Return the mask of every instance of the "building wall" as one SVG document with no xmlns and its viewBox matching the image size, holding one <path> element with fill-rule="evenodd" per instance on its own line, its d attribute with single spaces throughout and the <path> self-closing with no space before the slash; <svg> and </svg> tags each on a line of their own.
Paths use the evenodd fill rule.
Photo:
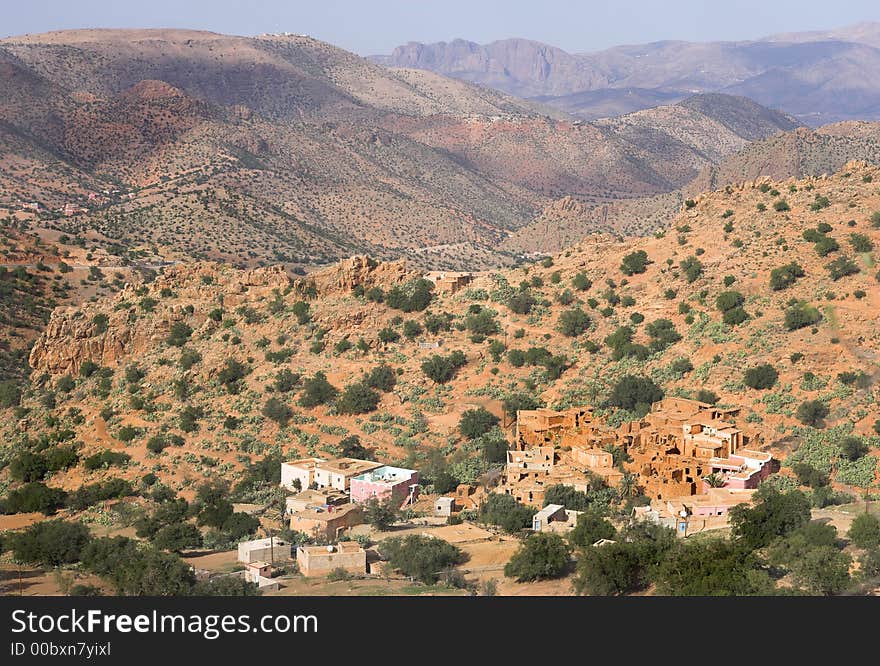
<svg viewBox="0 0 880 666">
<path fill-rule="evenodd" d="M 250 547 L 245 544 L 239 544 L 238 549 L 238 561 L 246 563 L 261 561 L 272 562 L 274 549 L 274 559 L 276 561 L 289 559 L 291 555 L 291 545 L 276 539 L 273 549 L 268 546 L 264 547 Z"/>
<path fill-rule="evenodd" d="M 281 486 L 294 490 L 293 480 L 299 480 L 300 484 L 300 490 L 305 490 L 309 488 L 314 478 L 312 469 L 307 469 L 282 463 L 281 468 Z"/>
<path fill-rule="evenodd" d="M 306 577 L 325 576 L 335 569 L 341 568 L 353 574 L 362 575 L 366 573 L 366 552 L 362 549 L 354 551 L 337 551 L 330 553 L 325 550 L 318 551 L 299 547 L 297 551 L 297 563 L 301 574 Z"/>
<path fill-rule="evenodd" d="M 350 510 L 340 514 L 320 519 L 294 514 L 290 518 L 290 529 L 303 532 L 315 538 L 322 537 L 330 540 L 334 540 L 347 529 L 363 522 L 362 514 L 359 510 Z"/>
<path fill-rule="evenodd" d="M 413 474 L 410 478 L 401 480 L 396 483 L 378 482 L 372 482 L 355 478 L 350 482 L 351 502 L 362 503 L 374 498 L 381 502 L 391 499 L 402 501 L 409 495 L 410 485 L 418 483 L 418 474 Z M 418 496 L 418 488 L 415 488 L 415 496 Z"/>
</svg>

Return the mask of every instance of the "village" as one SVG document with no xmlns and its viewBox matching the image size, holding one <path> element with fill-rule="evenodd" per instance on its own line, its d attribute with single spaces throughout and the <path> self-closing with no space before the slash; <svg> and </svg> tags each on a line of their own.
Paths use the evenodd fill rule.
<svg viewBox="0 0 880 666">
<path fill-rule="evenodd" d="M 401 529 L 414 526 L 416 532 L 460 543 L 470 541 L 494 542 L 510 551 L 506 540 L 470 520 L 492 493 L 507 495 L 534 511 L 530 531 L 566 534 L 575 528 L 582 512 L 545 500 L 546 489 L 561 485 L 583 493 L 598 482 L 622 495 L 642 496 L 646 503 L 633 507 L 628 520 L 650 522 L 670 528 L 681 538 L 728 527 L 728 512 L 736 505 L 750 502 L 760 483 L 780 468 L 771 455 L 758 449 L 766 445 L 761 432 L 742 429 L 732 424 L 740 409 L 718 407 L 694 400 L 672 397 L 656 402 L 642 419 L 611 428 L 587 406 L 557 411 L 545 408 L 517 411 L 504 467 L 478 484 L 462 484 L 446 495 L 420 495 L 419 471 L 355 458 L 322 459 L 311 456 L 281 463 L 281 487 L 288 493 L 284 509 L 284 526 L 304 539 L 294 545 L 272 534 L 238 544 L 236 572 L 267 592 L 282 590 L 285 578 L 272 575 L 274 570 L 295 564 L 299 574 L 307 579 L 384 576 L 389 574 L 380 551 L 370 546 L 367 506 L 381 504 L 413 515 Z M 602 539 L 595 547 L 614 542 Z"/>
</svg>

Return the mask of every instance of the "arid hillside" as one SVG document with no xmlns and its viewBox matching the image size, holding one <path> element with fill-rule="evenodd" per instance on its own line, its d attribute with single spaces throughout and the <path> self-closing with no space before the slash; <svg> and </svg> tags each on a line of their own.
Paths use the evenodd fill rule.
<svg viewBox="0 0 880 666">
<path fill-rule="evenodd" d="M 635 417 L 642 408 L 640 393 L 619 388 L 627 375 L 646 379 L 660 392 L 744 407 L 737 425 L 762 434 L 764 445 L 787 465 L 802 460 L 831 475 L 836 487 L 854 492 L 875 480 L 880 428 L 877 406 L 880 337 L 875 316 L 880 306 L 880 168 L 853 162 L 832 176 L 775 182 L 761 179 L 696 197 L 665 231 L 634 241 L 595 236 L 542 263 L 477 275 L 469 286 L 451 295 L 432 292 L 404 262 L 378 262 L 359 256 L 303 277 L 272 267 L 244 271 L 210 262 L 164 268 L 154 280 L 132 283 L 119 292 L 76 307 L 57 309 L 31 352 L 32 382 L 4 422 L 5 460 L 55 441 L 74 442 L 82 458 L 108 450 L 123 454 L 122 462 L 87 470 L 79 465 L 50 475 L 47 484 L 70 489 L 118 475 L 135 482 L 149 473 L 189 498 L 202 478 L 237 480 L 249 464 L 265 458 L 339 453 L 342 440 L 354 435 L 382 461 L 418 467 L 428 481 L 443 471 L 462 481 L 474 481 L 487 471 L 487 461 L 456 430 L 462 411 L 481 404 L 500 416 L 522 405 L 593 405 L 612 425 Z M 870 452 L 854 461 L 840 455 L 840 440 L 851 433 L 864 439 Z"/>
<path fill-rule="evenodd" d="M 44 228 L 74 236 L 89 234 L 172 260 L 216 260 L 243 267 L 281 262 L 306 270 L 359 252 L 385 259 L 405 257 L 418 266 L 472 269 L 515 264 L 518 252 L 502 244 L 556 199 L 572 195 L 582 203 L 602 203 L 667 194 L 750 143 L 796 126 L 789 117 L 740 98 L 718 95 L 592 124 L 573 120 L 562 111 L 421 69 L 387 69 L 325 43 L 299 35 L 265 35 L 251 39 L 196 31 L 80 30 L 0 39 L 0 207 L 8 212 L 25 212 Z"/>
<path fill-rule="evenodd" d="M 705 192 L 723 188 L 729 185 L 764 177 L 779 180 L 809 176 L 817 177 L 839 171 L 852 159 L 880 165 L 880 123 L 844 122 L 825 126 L 817 129 L 799 128 L 749 143 L 740 150 L 703 169 L 684 186 L 664 194 L 593 204 L 568 198 L 559 199 L 548 205 L 532 223 L 518 230 L 505 240 L 504 247 L 512 251 L 536 250 L 553 253 L 573 244 L 595 230 L 624 235 L 646 235 L 666 225 L 685 205 L 686 201 Z M 677 105 L 640 112 L 607 121 L 621 126 L 638 125 L 642 116 L 677 114 L 674 109 L 700 102 L 707 95 L 694 97 Z M 700 135 L 692 123 L 689 127 L 690 142 L 698 144 Z M 735 119 L 728 116 L 723 122 L 736 123 Z"/>
</svg>

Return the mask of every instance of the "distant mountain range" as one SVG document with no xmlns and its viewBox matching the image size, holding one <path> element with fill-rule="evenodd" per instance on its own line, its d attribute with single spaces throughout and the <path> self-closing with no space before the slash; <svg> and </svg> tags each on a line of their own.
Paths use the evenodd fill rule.
<svg viewBox="0 0 880 666">
<path fill-rule="evenodd" d="M 806 124 L 814 126 L 844 120 L 880 120 L 880 23 L 862 23 L 837 30 L 780 34 L 752 41 L 702 43 L 670 41 L 616 47 L 593 53 L 569 53 L 553 46 L 524 39 L 506 39 L 483 45 L 459 39 L 431 44 L 411 42 L 396 48 L 391 55 L 370 58 L 383 66 L 425 69 L 548 104 L 585 119 L 616 115 L 676 101 L 697 93 L 718 92 L 746 96 L 763 105 L 790 113 Z"/>
</svg>

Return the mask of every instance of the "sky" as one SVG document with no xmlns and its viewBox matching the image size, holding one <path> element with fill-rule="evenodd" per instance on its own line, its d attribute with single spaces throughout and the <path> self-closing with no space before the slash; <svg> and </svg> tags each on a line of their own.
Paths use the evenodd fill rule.
<svg viewBox="0 0 880 666">
<path fill-rule="evenodd" d="M 702 41 L 751 39 L 781 32 L 828 29 L 867 20 L 880 21 L 879 0 L 840 0 L 820 2 L 797 0 L 617 0 L 610 2 L 563 0 L 325 0 L 154 0 L 0 0 L 2 36 L 86 27 L 171 27 L 201 29 L 236 35 L 252 35 L 268 32 L 289 32 L 307 34 L 362 55 L 390 53 L 395 46 L 411 41 L 432 42 L 462 38 L 481 43 L 512 37 L 521 37 L 548 43 L 571 52 L 587 52 L 622 44 L 631 44 L 670 39 Z"/>
</svg>

